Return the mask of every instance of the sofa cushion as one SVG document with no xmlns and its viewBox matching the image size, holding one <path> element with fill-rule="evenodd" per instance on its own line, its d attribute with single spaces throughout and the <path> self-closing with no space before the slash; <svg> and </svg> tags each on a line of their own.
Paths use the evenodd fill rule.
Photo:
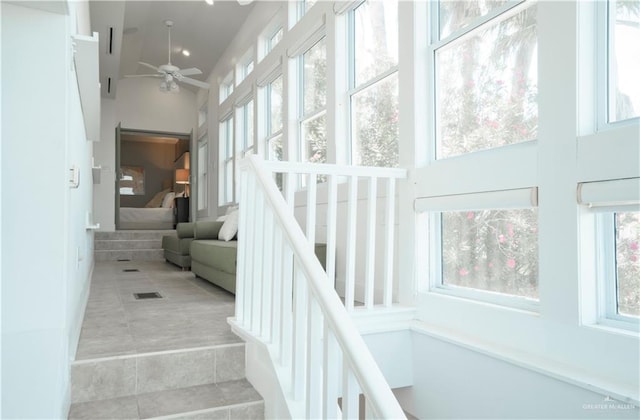
<svg viewBox="0 0 640 420">
<path fill-rule="evenodd" d="M 238 231 L 239 215 L 239 211 L 237 210 L 227 216 L 218 234 L 218 238 L 225 241 L 229 241 L 235 237 Z"/>
<path fill-rule="evenodd" d="M 193 238 L 194 236 L 194 223 L 190 222 L 186 223 L 178 223 L 176 229 L 176 231 L 178 238 Z"/>
<path fill-rule="evenodd" d="M 210 222 L 204 221 L 206 222 L 196 222 L 194 230 L 195 230 L 195 239 L 207 239 L 211 240 L 214 239 L 218 239 L 218 233 L 223 223 L 221 222 L 210 221 Z"/>
<path fill-rule="evenodd" d="M 169 250 L 180 254 L 181 255 L 189 255 L 190 249 L 190 245 L 193 240 L 192 238 L 180 238 L 170 235 L 172 236 L 163 236 L 162 241 L 162 248 L 165 250 Z"/>
<path fill-rule="evenodd" d="M 191 243 L 190 252 L 192 259 L 201 263 L 215 268 L 221 271 L 231 274 L 236 274 L 236 268 L 237 241 L 228 242 L 216 240 L 196 240 Z"/>
</svg>

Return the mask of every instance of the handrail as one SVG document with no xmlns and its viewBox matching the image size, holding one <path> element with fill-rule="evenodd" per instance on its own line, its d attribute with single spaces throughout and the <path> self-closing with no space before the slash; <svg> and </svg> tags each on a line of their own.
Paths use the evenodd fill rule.
<svg viewBox="0 0 640 420">
<path fill-rule="evenodd" d="M 328 279 L 327 275 L 313 253 L 308 241 L 298 224 L 294 220 L 291 208 L 286 203 L 271 176 L 260 159 L 255 156 L 247 156 L 240 164 L 241 169 L 246 171 L 250 169 L 255 173 L 255 181 L 260 187 L 264 196 L 264 202 L 273 210 L 273 219 L 282 230 L 282 238 L 289 243 L 297 264 L 295 268 L 300 269 L 306 280 L 310 297 L 316 299 L 318 306 L 343 353 L 344 363 L 349 366 L 363 392 L 374 417 L 383 418 L 405 418 L 404 413 L 399 405 L 369 350 Z M 240 225 L 247 221 L 246 205 L 240 203 Z M 283 166 L 269 163 L 270 169 L 290 169 Z M 294 170 L 309 169 L 292 163 Z M 237 318 L 242 319 L 242 306 L 237 311 Z M 323 165 L 322 171 L 326 171 L 330 165 Z M 397 173 L 395 169 L 380 172 Z M 244 293 L 244 284 L 239 289 L 240 294 Z M 346 391 L 343 387 L 343 398 L 347 398 Z M 355 167 L 344 167 L 350 171 Z M 237 300 L 243 300 L 242 295 Z M 243 177 L 246 183 L 247 177 Z M 240 188 L 246 188 L 245 184 Z"/>
</svg>

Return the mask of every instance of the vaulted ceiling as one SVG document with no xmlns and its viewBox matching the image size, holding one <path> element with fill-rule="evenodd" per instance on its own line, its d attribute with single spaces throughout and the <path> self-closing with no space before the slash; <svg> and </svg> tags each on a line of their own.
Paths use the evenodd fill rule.
<svg viewBox="0 0 640 420">
<path fill-rule="evenodd" d="M 125 75 L 144 74 L 154 73 L 151 69 L 139 65 L 138 60 L 157 66 L 168 63 L 168 33 L 164 21 L 168 19 L 174 22 L 171 32 L 171 63 L 181 68 L 197 67 L 202 71 L 202 75 L 190 77 L 204 81 L 253 8 L 253 4 L 241 6 L 236 0 L 219 0 L 209 6 L 204 0 L 162 1 L 95 1 L 91 0 L 90 5 L 92 32 L 99 32 L 100 42 L 100 80 L 102 88 L 101 96 L 114 98 L 117 88 L 117 81 Z M 188 57 L 182 54 L 183 48 L 191 53 Z M 183 84 L 184 88 L 197 89 Z"/>
</svg>

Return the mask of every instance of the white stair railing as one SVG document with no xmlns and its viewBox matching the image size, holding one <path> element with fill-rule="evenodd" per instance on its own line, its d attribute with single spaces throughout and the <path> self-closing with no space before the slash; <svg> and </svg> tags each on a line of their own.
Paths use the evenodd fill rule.
<svg viewBox="0 0 640 420">
<path fill-rule="evenodd" d="M 306 207 L 304 229 L 309 243 L 313 244 L 318 234 L 325 234 L 320 242 L 326 242 L 326 272 L 332 284 L 339 280 L 344 286 L 343 295 L 346 308 L 350 311 L 360 304 L 366 309 L 371 309 L 376 305 L 390 308 L 393 298 L 396 186 L 396 180 L 406 178 L 406 170 L 402 169 L 289 162 L 265 161 L 264 168 L 279 177 L 286 201 L 290 208 Z M 340 268 L 336 265 L 336 252 L 339 245 L 342 249 L 340 255 L 343 260 Z M 304 190 L 294 193 L 300 184 L 307 186 Z M 339 231 L 338 220 L 343 222 Z M 319 218 L 318 207 L 323 210 Z M 317 184 L 317 180 L 324 180 L 322 184 Z"/>
<path fill-rule="evenodd" d="M 236 310 L 234 326 L 254 338 L 263 342 L 268 349 L 293 418 L 360 418 L 359 396 L 363 393 L 366 403 L 365 418 L 406 418 L 376 363 L 314 253 L 314 234 L 308 228 L 306 237 L 294 217 L 293 210 L 278 189 L 271 173 L 265 167 L 268 163 L 255 156 L 249 156 L 241 162 L 240 191 L 240 213 L 238 235 L 238 262 L 236 280 Z M 354 198 L 358 172 L 368 168 L 342 167 L 342 174 L 328 164 L 316 169 L 330 170 L 329 185 L 330 194 L 336 194 L 337 176 L 348 176 L 350 181 L 349 195 Z M 318 173 L 304 165 L 290 168 L 285 164 L 278 164 L 277 171 L 305 172 Z M 313 226 L 316 204 L 310 198 L 307 207 L 307 226 Z M 316 182 L 307 182 L 309 196 L 315 195 Z M 288 191 L 289 203 L 294 201 L 291 187 Z M 330 219 L 335 219 L 335 210 L 328 209 Z M 388 175 L 385 171 L 395 171 L 380 169 L 381 176 Z M 338 398 L 342 398 L 342 405 L 338 405 Z M 351 204 L 350 213 L 356 212 Z"/>
</svg>

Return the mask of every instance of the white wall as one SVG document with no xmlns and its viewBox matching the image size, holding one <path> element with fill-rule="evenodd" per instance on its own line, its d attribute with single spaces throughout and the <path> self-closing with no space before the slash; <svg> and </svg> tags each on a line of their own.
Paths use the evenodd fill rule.
<svg viewBox="0 0 640 420">
<path fill-rule="evenodd" d="M 398 358 L 413 357 L 414 386 L 395 391 L 404 409 L 421 419 L 506 418 L 512 419 L 525 418 L 548 419 L 638 418 L 640 411 L 629 404 L 605 400 L 606 396 L 504 361 L 415 331 L 412 335 L 412 346 L 403 354 L 397 354 Z"/>
<path fill-rule="evenodd" d="M 115 231 L 115 128 L 118 124 L 118 120 L 116 114 L 116 100 L 102 97 L 101 102 L 101 141 L 94 143 L 94 157 L 95 165 L 101 166 L 100 175 L 100 183 L 94 185 L 93 204 L 94 221 L 100 224 L 100 231 Z"/>
<path fill-rule="evenodd" d="M 2 65 L 3 81 L 2 100 L 2 193 L 12 201 L 2 212 L 2 409 L 1 418 L 66 418 L 69 404 L 69 363 L 74 356 L 93 262 L 92 251 L 92 234 L 85 230 L 86 213 L 91 209 L 92 186 L 90 164 L 92 145 L 86 141 L 77 88 L 71 57 L 71 35 L 85 27 L 85 22 L 74 17 L 86 15 L 82 11 L 87 4 L 71 4 L 67 16 L 10 4 L 2 3 Z M 80 186 L 76 190 L 68 187 L 68 168 L 74 164 L 80 169 Z M 47 68 L 47 77 L 42 77 L 42 68 Z"/>
<path fill-rule="evenodd" d="M 178 94 L 163 93 L 158 89 L 158 79 L 135 78 L 135 79 L 119 79 L 116 100 L 102 98 L 101 141 L 95 145 L 94 159 L 96 163 L 102 166 L 100 185 L 96 185 L 94 197 L 94 220 L 100 223 L 100 230 L 107 231 L 115 231 L 115 129 L 119 122 L 123 128 L 178 133 L 189 133 L 196 130 L 197 122 L 196 94 L 183 87 Z"/>
</svg>

